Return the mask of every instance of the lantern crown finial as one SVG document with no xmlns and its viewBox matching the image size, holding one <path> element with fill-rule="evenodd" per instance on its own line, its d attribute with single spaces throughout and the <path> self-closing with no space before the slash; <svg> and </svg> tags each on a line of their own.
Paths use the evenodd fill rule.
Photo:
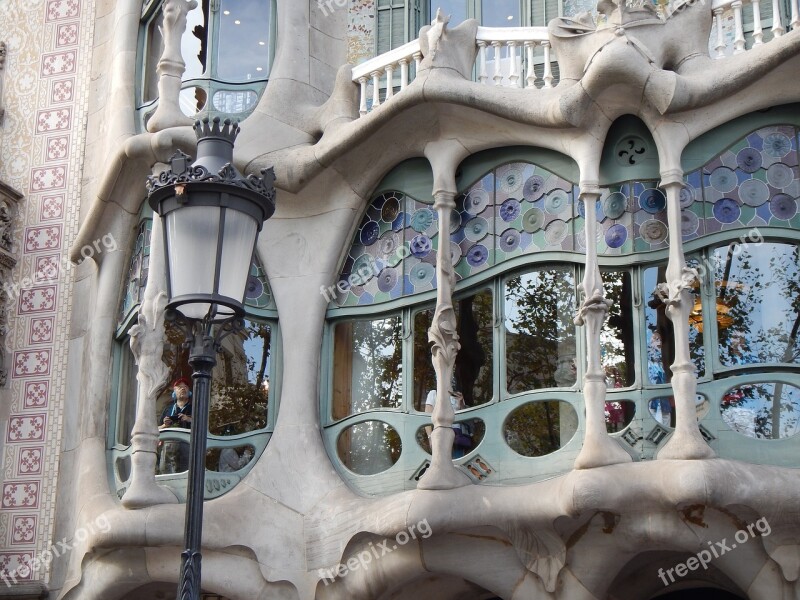
<svg viewBox="0 0 800 600">
<path fill-rule="evenodd" d="M 219 118 L 221 117 L 217 116 L 212 119 L 206 117 L 195 122 L 194 127 L 198 142 L 208 138 L 221 139 L 233 144 L 240 131 L 238 121 L 232 121 L 227 118 L 223 121 Z"/>
</svg>

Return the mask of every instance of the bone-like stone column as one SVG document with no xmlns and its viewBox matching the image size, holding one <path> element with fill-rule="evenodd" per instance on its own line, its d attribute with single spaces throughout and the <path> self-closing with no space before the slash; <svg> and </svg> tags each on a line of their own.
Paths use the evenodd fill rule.
<svg viewBox="0 0 800 600">
<path fill-rule="evenodd" d="M 583 281 L 579 288 L 583 293 L 584 298 L 575 320 L 575 324 L 586 327 L 587 361 L 583 390 L 586 415 L 586 431 L 583 446 L 575 462 L 574 469 L 585 469 L 633 461 L 631 456 L 607 433 L 604 414 L 606 394 L 605 374 L 602 366 L 600 336 L 611 302 L 604 297 L 604 291 L 597 259 L 597 241 L 596 203 L 600 195 L 597 189 L 584 189 L 581 194 L 585 209 L 586 267 Z"/>
<path fill-rule="evenodd" d="M 438 214 L 438 236 L 439 240 L 436 271 L 437 279 L 437 302 L 432 324 L 428 331 L 428 338 L 432 345 L 432 360 L 437 382 L 436 401 L 432 414 L 433 430 L 431 434 L 432 457 L 430 466 L 418 482 L 418 489 L 451 489 L 471 484 L 469 477 L 452 464 L 452 451 L 455 434 L 452 427 L 455 415 L 450 399 L 450 383 L 453 373 L 456 356 L 460 347 L 458 340 L 456 316 L 453 306 L 452 294 L 455 283 L 455 276 L 450 249 L 450 234 L 451 214 L 455 206 L 455 169 L 466 151 L 458 142 L 446 141 L 429 143 L 424 152 L 431 163 L 434 174 L 434 207 Z"/>
<path fill-rule="evenodd" d="M 132 430 L 132 465 L 131 484 L 122 499 L 122 505 L 129 509 L 142 508 L 158 504 L 177 503 L 177 499 L 172 492 L 155 482 L 155 468 L 159 435 L 155 415 L 155 402 L 158 392 L 166 384 L 169 371 L 162 359 L 164 338 L 164 311 L 167 300 L 165 289 L 165 270 L 162 225 L 160 218 L 155 214 L 152 227 L 149 272 L 142 304 L 139 311 L 138 323 L 130 329 L 131 346 L 138 368 L 137 380 L 138 384 L 136 419 Z"/>
<path fill-rule="evenodd" d="M 662 186 L 667 192 L 669 230 L 669 259 L 666 275 L 667 282 L 657 285 L 657 295 L 666 305 L 667 316 L 673 322 L 675 355 L 675 362 L 671 365 L 673 394 L 675 399 L 676 424 L 674 433 L 657 454 L 656 459 L 700 459 L 713 458 L 715 454 L 702 437 L 697 422 L 695 403 L 697 383 L 694 365 L 690 358 L 689 335 L 689 314 L 694 306 L 690 290 L 698 275 L 696 270 L 687 267 L 682 245 L 680 195 L 683 184 L 683 174 L 679 169 L 662 173 Z"/>
<path fill-rule="evenodd" d="M 198 6 L 196 0 L 165 0 L 163 7 L 163 22 L 162 35 L 164 42 L 164 49 L 157 66 L 159 99 L 156 111 L 147 124 L 147 130 L 152 133 L 171 127 L 191 124 L 192 120 L 181 112 L 179 101 L 181 86 L 181 79 L 185 70 L 186 66 L 181 53 L 181 38 L 186 28 L 188 12 Z"/>
</svg>

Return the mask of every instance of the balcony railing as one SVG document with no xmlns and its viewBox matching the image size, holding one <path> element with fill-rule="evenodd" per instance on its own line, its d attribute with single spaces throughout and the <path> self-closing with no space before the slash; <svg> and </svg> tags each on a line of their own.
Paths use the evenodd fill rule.
<svg viewBox="0 0 800 600">
<path fill-rule="evenodd" d="M 477 54 L 474 70 L 478 84 L 524 88 L 550 88 L 557 85 L 555 74 L 559 61 L 552 51 L 547 27 L 479 27 L 476 38 Z M 781 36 L 788 31 L 800 28 L 800 0 L 712 0 L 711 9 L 715 24 L 708 44 L 714 58 L 722 58 L 730 53 L 737 54 Z M 364 62 L 353 69 L 353 82 L 360 86 L 360 112 L 362 116 L 388 102 L 397 94 L 403 92 L 415 76 L 422 58 L 419 40 L 418 39 Z M 733 40 L 731 45 L 725 31 L 725 18 L 733 14 Z M 773 17 L 771 27 L 762 17 L 762 10 L 767 4 L 771 4 Z M 788 1 L 790 15 L 783 15 L 782 5 Z M 752 30 L 745 31 L 745 23 L 752 24 Z M 753 38 L 748 46 L 748 35 Z"/>
</svg>

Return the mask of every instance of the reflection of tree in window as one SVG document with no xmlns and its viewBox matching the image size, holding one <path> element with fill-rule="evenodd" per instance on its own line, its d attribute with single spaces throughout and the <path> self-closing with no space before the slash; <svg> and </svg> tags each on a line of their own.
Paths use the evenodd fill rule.
<svg viewBox="0 0 800 600">
<path fill-rule="evenodd" d="M 574 274 L 572 267 L 547 270 L 538 270 L 507 280 L 505 295 L 506 316 L 505 320 L 507 389 L 511 394 L 534 389 L 575 384 L 576 377 L 574 368 L 575 352 L 575 328 L 572 320 L 575 307 Z M 567 377 L 560 377 L 565 365 L 567 369 Z"/>
<path fill-rule="evenodd" d="M 575 429 L 571 427 L 564 429 L 561 422 L 562 415 L 566 417 L 571 416 L 565 420 L 571 423 L 576 423 L 577 419 L 571 406 L 555 401 L 526 403 L 513 411 L 509 416 L 504 425 L 504 433 L 506 442 L 514 451 L 523 456 L 531 457 L 547 455 L 559 449 L 569 441 L 575 433 Z"/>
<path fill-rule="evenodd" d="M 760 383 L 736 387 L 724 394 L 720 407 L 723 419 L 732 429 L 743 435 L 760 439 L 776 439 L 790 437 L 800 432 L 800 388 L 781 383 Z"/>
<path fill-rule="evenodd" d="M 479 293 L 455 301 L 455 309 L 460 347 L 456 360 L 454 371 L 456 386 L 463 395 L 466 407 L 475 406 L 491 401 L 493 394 L 493 298 L 491 290 L 483 290 Z M 436 389 L 436 380 L 431 358 L 430 347 L 427 334 L 432 322 L 433 310 L 427 310 L 416 313 L 414 320 L 414 403 L 416 410 L 424 411 L 426 396 L 430 390 Z"/>
<path fill-rule="evenodd" d="M 658 284 L 666 282 L 666 264 L 644 270 L 644 290 L 650 294 L 645 312 L 647 329 L 648 383 L 652 385 L 670 383 L 672 374 L 670 367 L 675 361 L 674 330 L 672 323 L 666 313 L 666 305 L 655 293 Z M 690 318 L 689 339 L 690 357 L 697 371 L 697 376 L 702 377 L 705 372 L 705 359 L 703 341 L 702 306 L 701 290 L 699 284 L 691 289 L 693 306 L 692 315 L 699 315 L 699 320 Z M 697 266 L 697 259 L 691 258 L 686 261 L 689 267 Z"/>
<path fill-rule="evenodd" d="M 397 408 L 402 400 L 402 324 L 399 316 L 371 321 L 351 321 L 336 324 L 334 335 L 334 387 L 333 418 L 338 419 L 357 413 L 376 408 Z"/>
<path fill-rule="evenodd" d="M 800 363 L 800 345 L 797 340 L 800 327 L 800 251 L 798 246 L 778 243 L 765 243 L 760 245 L 748 247 L 735 243 L 714 251 L 716 284 L 718 292 L 717 302 L 726 307 L 726 321 L 717 320 L 721 363 L 728 366 L 762 363 Z"/>
<path fill-rule="evenodd" d="M 232 335 L 225 339 L 212 374 L 212 384 L 209 414 L 209 430 L 212 434 L 223 435 L 226 430 L 241 433 L 266 428 L 269 394 L 268 375 L 271 339 L 271 325 L 246 319 L 244 331 L 237 335 Z M 168 381 L 171 382 L 180 377 L 191 377 L 192 370 L 188 363 L 189 349 L 184 346 L 185 337 L 183 332 L 171 324 L 167 324 L 162 359 L 170 370 Z M 162 393 L 158 407 L 158 414 L 169 400 L 170 388 Z"/>
<path fill-rule="evenodd" d="M 607 321 L 601 333 L 601 345 L 602 363 L 605 371 L 608 388 L 627 387 L 633 384 L 635 379 L 634 368 L 633 316 L 634 312 L 632 297 L 630 274 L 623 272 L 603 272 L 602 277 L 604 285 L 605 297 L 611 301 Z"/>
</svg>

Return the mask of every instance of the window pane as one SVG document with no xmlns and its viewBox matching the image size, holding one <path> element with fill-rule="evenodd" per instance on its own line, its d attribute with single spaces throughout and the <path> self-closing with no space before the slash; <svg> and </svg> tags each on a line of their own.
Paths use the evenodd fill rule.
<svg viewBox="0 0 800 600">
<path fill-rule="evenodd" d="M 362 475 L 370 475 L 379 473 L 386 470 L 396 463 L 402 451 L 402 443 L 398 433 L 392 426 L 380 421 L 368 421 L 352 425 L 341 432 L 337 441 L 337 453 L 344 466 L 353 472 Z"/>
<path fill-rule="evenodd" d="M 467 19 L 467 0 L 437 0 L 430 3 L 430 20 L 432 21 L 435 17 L 437 12 L 437 8 L 441 8 L 443 15 L 450 15 L 449 27 L 454 27 Z"/>
<path fill-rule="evenodd" d="M 351 321 L 339 323 L 334 328 L 333 418 L 338 420 L 352 414 L 378 408 L 398 408 L 402 400 L 402 324 L 400 316 L 371 321 Z"/>
<path fill-rule="evenodd" d="M 181 39 L 181 54 L 187 66 L 182 78 L 183 81 L 202 76 L 206 70 L 207 63 L 208 33 L 208 21 L 209 11 L 208 0 L 200 0 L 196 8 L 187 13 L 187 25 Z"/>
<path fill-rule="evenodd" d="M 494 27 L 511 27 L 521 26 L 520 9 L 520 5 L 519 0 L 482 0 L 481 9 L 481 21 L 483 26 Z"/>
<path fill-rule="evenodd" d="M 481 419 L 474 418 L 454 422 L 453 429 L 455 434 L 452 452 L 452 459 L 463 457 L 473 451 L 482 442 L 486 429 L 485 424 Z M 421 448 L 428 454 L 432 454 L 430 438 L 432 431 L 432 425 L 426 425 L 418 429 L 416 439 Z"/>
<path fill-rule="evenodd" d="M 743 244 L 735 243 L 715 250 L 714 254 L 717 297 L 717 319 L 720 359 L 723 365 L 730 366 L 758 363 L 800 363 L 800 344 L 797 339 L 800 326 L 800 253 L 797 246 L 779 243 Z"/>
<path fill-rule="evenodd" d="M 546 270 L 538 270 L 507 280 L 505 292 L 505 322 L 507 386 L 509 393 L 517 393 L 540 388 L 573 386 L 576 381 L 575 352 L 575 327 L 573 320 L 575 309 L 575 282 L 573 266 Z"/>
<path fill-rule="evenodd" d="M 163 26 L 163 12 L 159 9 L 148 25 L 146 42 L 144 73 L 143 102 L 148 102 L 158 98 L 158 91 L 157 86 L 159 78 L 157 71 L 157 65 L 163 51 L 163 39 L 161 33 Z"/>
<path fill-rule="evenodd" d="M 647 354 L 647 383 L 653 385 L 670 383 L 672 374 L 670 368 L 675 358 L 673 326 L 666 313 L 666 306 L 655 292 L 657 285 L 666 281 L 666 265 L 645 269 L 644 274 L 644 289 L 648 299 L 645 306 Z M 693 306 L 690 318 L 689 338 L 690 348 L 690 357 L 696 368 L 698 378 L 705 375 L 705 361 L 703 341 L 703 318 L 702 301 L 700 285 L 691 289 Z"/>
<path fill-rule="evenodd" d="M 266 428 L 267 422 L 267 412 L 270 390 L 269 372 L 270 372 L 272 329 L 268 324 L 245 320 L 245 331 L 237 335 L 228 336 L 223 342 L 222 347 L 217 356 L 217 366 L 214 371 L 209 418 L 209 432 L 218 435 L 234 435 Z"/>
<path fill-rule="evenodd" d="M 601 333 L 601 346 L 602 362 L 606 375 L 607 386 L 611 388 L 618 388 L 632 386 L 635 380 L 634 338 L 633 325 L 633 304 L 630 275 L 625 272 L 603 272 L 602 276 L 606 298 L 612 302 L 605 325 Z"/>
<path fill-rule="evenodd" d="M 456 358 L 454 374 L 453 391 L 463 394 L 463 407 L 477 406 L 491 401 L 493 394 L 493 298 L 491 291 L 487 289 L 476 294 L 456 301 L 454 306 L 457 322 L 457 331 L 461 347 Z M 436 380 L 431 359 L 430 346 L 427 335 L 433 316 L 433 309 L 416 313 L 414 320 L 414 408 L 419 411 L 425 411 L 430 392 L 436 390 Z"/>
<path fill-rule="evenodd" d="M 216 435 L 234 435 L 266 428 L 270 391 L 269 378 L 271 355 L 272 327 L 267 324 L 245 319 L 245 331 L 227 336 L 217 356 L 217 363 L 212 372 L 211 394 L 209 409 L 209 432 Z M 180 329 L 168 323 L 162 359 L 170 369 L 169 384 L 180 378 L 191 379 L 192 368 L 188 364 L 189 350 L 183 347 L 184 335 Z M 157 404 L 159 418 L 172 403 L 172 388 L 168 387 L 162 393 Z"/>
<path fill-rule="evenodd" d="M 261 79 L 268 77 L 270 64 L 271 0 L 221 0 L 219 32 L 217 38 L 217 51 L 215 69 L 217 76 L 224 80 L 234 82 Z"/>
<path fill-rule="evenodd" d="M 619 432 L 629 425 L 635 415 L 635 402 L 624 400 L 622 401 L 606 401 L 604 410 L 607 433 L 614 433 Z"/>
<path fill-rule="evenodd" d="M 781 383 L 761 383 L 750 385 L 744 385 L 730 390 L 723 396 L 720 406 L 723 419 L 734 431 L 749 437 L 764 439 L 775 439 L 791 437 L 800 432 L 800 388 Z"/>
<path fill-rule="evenodd" d="M 554 452 L 567 444 L 576 432 L 578 420 L 576 412 L 570 404 L 558 401 L 530 402 L 517 408 L 508 417 L 504 425 L 504 438 L 507 444 L 518 454 L 528 457 L 543 456 Z"/>
<path fill-rule="evenodd" d="M 132 429 L 135 421 L 138 387 L 137 377 L 138 369 L 130 348 L 130 338 L 126 336 L 121 345 L 121 350 L 117 415 L 116 438 L 117 443 L 125 446 L 130 445 Z"/>
</svg>

